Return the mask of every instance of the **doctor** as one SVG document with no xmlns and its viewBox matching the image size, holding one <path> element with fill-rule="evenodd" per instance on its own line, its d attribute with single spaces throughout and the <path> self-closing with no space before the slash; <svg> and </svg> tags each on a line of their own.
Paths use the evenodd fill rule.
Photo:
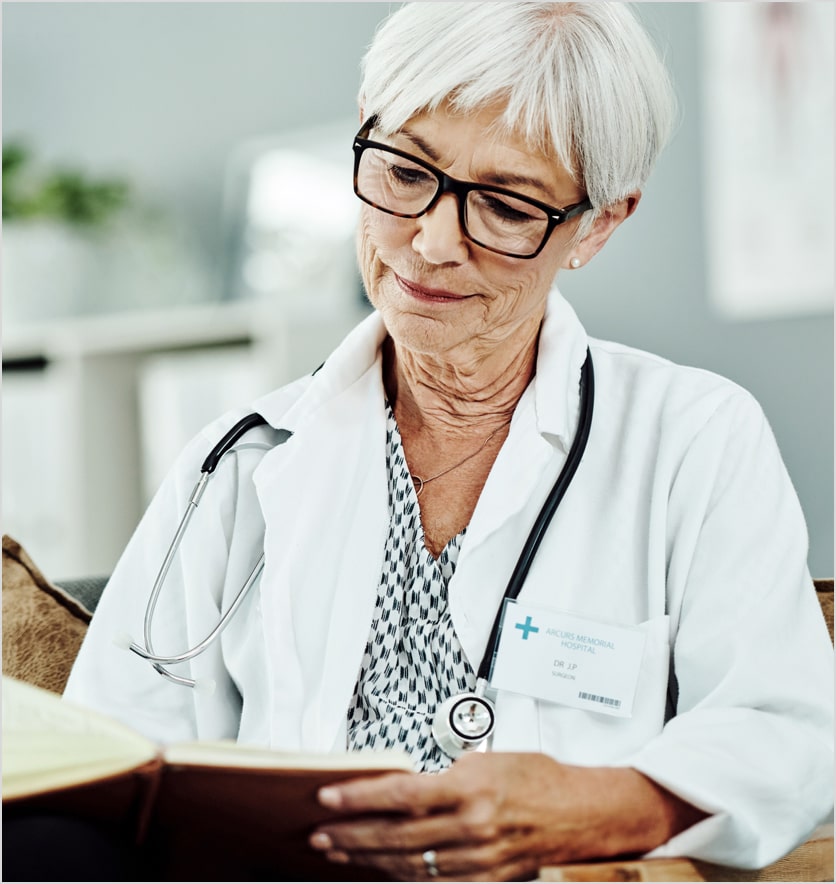
<svg viewBox="0 0 836 884">
<path fill-rule="evenodd" d="M 354 143 L 355 191 L 363 203 L 357 257 L 374 311 L 314 373 L 212 424 L 191 443 L 158 493 L 112 576 L 67 687 L 66 696 L 107 712 L 161 741 L 228 737 L 277 749 L 323 751 L 400 746 L 413 757 L 417 772 L 335 786 L 322 791 L 321 802 L 361 817 L 325 826 L 310 840 L 336 863 L 369 862 L 395 878 L 508 879 L 534 876 L 543 863 L 628 854 L 681 855 L 752 867 L 768 864 L 803 840 L 831 807 L 831 649 L 807 572 L 805 522 L 767 422 L 751 396 L 728 380 L 588 335 L 553 281 L 588 264 L 639 204 L 642 186 L 668 136 L 674 113 L 668 76 L 627 5 L 595 3 L 414 3 L 397 10 L 378 33 L 364 62 L 360 129 Z M 588 357 L 595 377 L 592 422 L 579 466 L 504 619 L 491 686 L 496 718 L 488 752 L 456 753 L 433 729 L 434 715 L 449 697 L 473 691 L 506 585 L 533 523 L 569 456 L 593 382 L 581 376 Z M 218 641 L 175 673 L 198 680 L 197 689 L 175 685 L 111 642 L 117 632 L 140 635 L 149 592 L 206 454 L 238 418 L 255 410 L 268 422 L 247 434 L 219 467 L 169 572 L 154 618 L 154 647 L 168 653 L 192 646 L 212 630 L 263 549 L 264 574 Z"/>
</svg>

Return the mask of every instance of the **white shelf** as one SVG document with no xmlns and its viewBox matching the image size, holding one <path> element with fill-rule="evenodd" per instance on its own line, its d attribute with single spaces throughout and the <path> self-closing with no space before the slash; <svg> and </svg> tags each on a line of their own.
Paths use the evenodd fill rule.
<svg viewBox="0 0 836 884">
<path fill-rule="evenodd" d="M 178 349 L 195 346 L 214 346 L 264 335 L 266 327 L 277 324 L 266 307 L 253 303 L 224 302 L 211 304 L 179 307 L 164 311 L 140 311 L 17 324 L 4 328 L 3 345 L 3 361 L 42 357 L 63 358 L 82 355 L 93 356 L 139 353 L 163 349 Z"/>
</svg>

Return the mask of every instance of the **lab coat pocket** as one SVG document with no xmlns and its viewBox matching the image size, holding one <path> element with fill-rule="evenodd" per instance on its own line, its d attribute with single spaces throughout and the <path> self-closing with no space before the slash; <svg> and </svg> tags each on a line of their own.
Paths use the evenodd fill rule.
<svg viewBox="0 0 836 884">
<path fill-rule="evenodd" d="M 628 719 L 542 701 L 537 702 L 541 751 L 565 763 L 593 765 L 618 763 L 621 759 L 638 750 L 663 729 L 665 718 L 670 661 L 669 616 L 663 615 L 639 624 L 646 637 L 631 715 Z"/>
</svg>

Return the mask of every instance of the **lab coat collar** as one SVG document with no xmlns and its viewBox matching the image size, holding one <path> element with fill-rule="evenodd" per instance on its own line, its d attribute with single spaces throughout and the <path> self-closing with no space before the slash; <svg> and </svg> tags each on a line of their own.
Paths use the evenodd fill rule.
<svg viewBox="0 0 836 884">
<path fill-rule="evenodd" d="M 512 521 L 516 526 L 511 546 L 521 550 L 529 526 L 564 464 L 577 430 L 580 408 L 580 373 L 587 349 L 587 336 L 574 311 L 555 288 L 550 294 L 540 336 L 535 377 L 517 404 L 508 435 L 486 482 L 470 522 L 454 576 L 449 588 L 451 610 L 456 629 L 467 657 L 475 667 L 483 654 L 496 610 L 501 602 L 505 580 L 510 576 L 510 571 L 502 578 L 488 540 Z M 520 520 L 519 515 L 527 507 L 531 512 Z"/>
<path fill-rule="evenodd" d="M 308 385 L 301 397 L 295 383 L 265 396 L 255 402 L 253 407 L 276 429 L 286 429 L 294 432 L 314 417 L 323 406 L 347 390 L 360 379 L 377 360 L 380 347 L 387 334 L 380 314 L 375 311 L 356 326 L 316 372 L 312 376 L 301 380 Z"/>
<path fill-rule="evenodd" d="M 578 423 L 580 399 L 579 380 L 588 345 L 587 335 L 573 308 L 555 286 L 550 293 L 540 335 L 536 368 L 533 388 L 536 428 L 541 435 L 553 444 L 558 443 L 564 453 L 568 452 Z"/>
</svg>

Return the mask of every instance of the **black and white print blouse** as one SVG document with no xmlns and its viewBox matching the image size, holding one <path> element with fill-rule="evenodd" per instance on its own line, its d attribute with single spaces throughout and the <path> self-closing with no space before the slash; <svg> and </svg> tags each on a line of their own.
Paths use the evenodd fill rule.
<svg viewBox="0 0 836 884">
<path fill-rule="evenodd" d="M 409 472 L 393 410 L 387 403 L 387 460 L 390 524 L 376 606 L 366 648 L 348 714 L 347 749 L 400 747 L 412 756 L 416 771 L 436 771 L 447 767 L 452 760 L 436 746 L 431 733 L 432 721 L 436 708 L 451 694 L 473 690 L 477 679 L 454 631 L 448 607 L 447 585 L 453 574 L 465 529 L 450 540 L 436 561 L 426 548 L 417 495 Z"/>
</svg>

